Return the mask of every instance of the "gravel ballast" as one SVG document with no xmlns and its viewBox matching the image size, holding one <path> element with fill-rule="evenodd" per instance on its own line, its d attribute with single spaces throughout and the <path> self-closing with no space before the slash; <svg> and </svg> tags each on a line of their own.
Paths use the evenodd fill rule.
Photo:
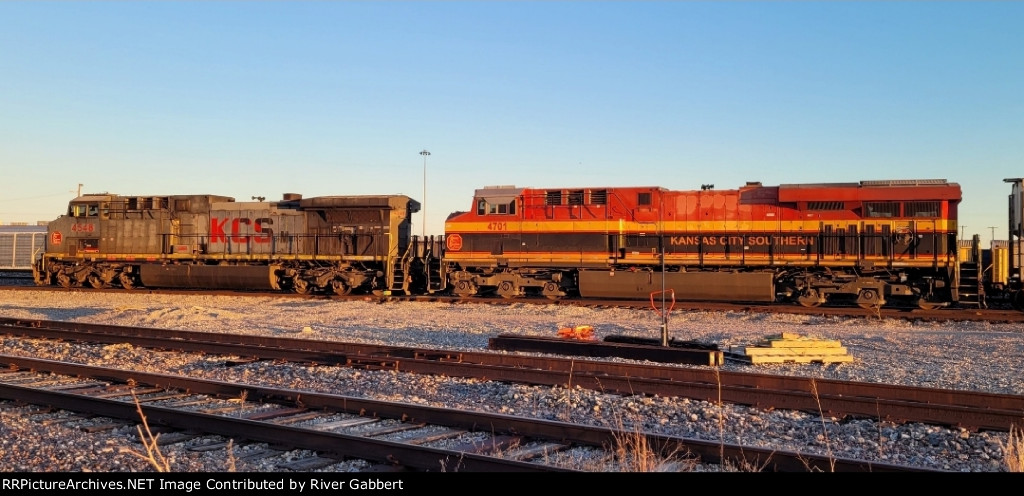
<svg viewBox="0 0 1024 496">
<path fill-rule="evenodd" d="M 918 424 L 901 425 L 870 420 L 843 420 L 800 412 L 727 405 L 677 398 L 620 396 L 576 388 L 542 387 L 323 366 L 309 367 L 263 362 L 224 368 L 222 357 L 151 351 L 126 345 L 89 345 L 5 337 L 0 353 L 299 389 L 442 407 L 471 409 L 595 425 L 630 425 L 655 433 L 937 469 L 972 472 L 1003 471 L 1007 433 L 977 432 Z M 562 326 L 591 325 L 598 339 L 614 335 L 660 338 L 661 316 L 650 310 L 526 304 L 481 305 L 429 302 L 327 301 L 263 296 L 235 297 L 0 290 L 0 317 L 136 326 L 480 351 L 487 349 L 489 339 L 500 334 L 554 337 Z M 752 365 L 729 363 L 721 368 L 729 370 L 1017 394 L 1024 392 L 1024 331 L 1015 325 L 972 322 L 930 323 L 872 317 L 850 318 L 731 312 L 689 312 L 670 315 L 670 338 L 701 341 L 737 350 L 783 332 L 840 341 L 854 359 L 853 363 Z M 141 450 L 133 426 L 102 433 L 85 433 L 77 422 L 41 424 L 7 401 L 0 403 L 0 471 L 147 471 L 153 467 L 132 452 Z M 174 444 L 165 449 L 173 471 L 279 471 L 280 460 L 246 459 L 240 451 L 251 447 L 196 452 Z M 360 470 L 365 464 L 355 461 L 328 466 L 325 471 Z M 609 471 L 608 465 L 596 463 L 578 468 Z"/>
</svg>

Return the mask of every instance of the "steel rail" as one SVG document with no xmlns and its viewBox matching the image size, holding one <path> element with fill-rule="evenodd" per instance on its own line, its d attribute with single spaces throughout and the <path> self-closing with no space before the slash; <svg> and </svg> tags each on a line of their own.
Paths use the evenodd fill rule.
<svg viewBox="0 0 1024 496">
<path fill-rule="evenodd" d="M 605 392 L 685 397 L 713 402 L 720 401 L 764 407 L 784 408 L 819 413 L 896 421 L 912 421 L 980 430 L 1009 431 L 1011 427 L 1024 425 L 1024 396 L 957 390 L 926 388 L 689 368 L 479 352 L 466 352 L 260 336 L 127 327 L 110 325 L 0 318 L 0 332 L 55 339 L 116 343 L 127 340 L 136 345 L 156 348 L 327 364 L 554 386 L 578 386 Z"/>
<path fill-rule="evenodd" d="M 319 431 L 258 421 L 143 404 L 142 409 L 148 423 L 172 427 L 178 429 L 213 433 L 224 436 L 316 451 L 340 459 L 347 457 L 362 459 L 421 470 L 550 472 L 563 470 L 556 467 L 479 455 L 469 453 L 407 444 L 323 431 Z M 59 391 L 49 391 L 0 383 L 0 396 L 19 401 L 125 420 L 139 420 L 137 406 L 129 402 Z"/>
<path fill-rule="evenodd" d="M 604 447 L 613 446 L 623 435 L 634 436 L 638 433 L 627 428 L 618 429 L 512 416 L 374 400 L 308 391 L 283 389 L 108 368 L 0 354 L 0 362 L 18 369 L 163 388 L 224 397 L 245 396 L 246 400 L 297 406 L 308 409 L 442 425 L 492 433 L 510 433 L 534 438 Z M 174 409 L 107 399 L 86 397 L 66 391 L 45 391 L 0 382 L 0 397 L 125 419 L 137 419 L 139 406 L 149 421 L 189 431 L 201 426 L 219 434 L 306 448 L 327 453 L 412 466 L 422 469 L 440 469 L 440 460 L 449 461 L 460 470 L 508 470 L 557 471 L 564 470 L 531 463 L 503 460 L 467 452 L 429 448 L 421 452 L 408 445 L 377 440 L 363 445 L 364 438 L 333 433 L 320 439 L 306 440 L 299 427 L 275 426 L 264 435 L 265 423 L 206 414 L 188 414 Z M 645 443 L 662 454 L 685 453 L 696 456 L 705 463 L 732 463 L 736 466 L 750 466 L 769 471 L 884 472 L 943 472 L 932 469 L 737 445 L 728 443 L 643 433 Z"/>
</svg>

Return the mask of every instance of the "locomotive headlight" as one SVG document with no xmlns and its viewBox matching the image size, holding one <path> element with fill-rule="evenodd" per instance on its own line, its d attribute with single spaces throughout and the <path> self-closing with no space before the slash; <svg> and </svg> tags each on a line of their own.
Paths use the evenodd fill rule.
<svg viewBox="0 0 1024 496">
<path fill-rule="evenodd" d="M 900 282 L 902 283 L 906 283 L 908 278 L 907 279 L 907 275 L 905 272 L 901 272 L 900 275 Z"/>
</svg>

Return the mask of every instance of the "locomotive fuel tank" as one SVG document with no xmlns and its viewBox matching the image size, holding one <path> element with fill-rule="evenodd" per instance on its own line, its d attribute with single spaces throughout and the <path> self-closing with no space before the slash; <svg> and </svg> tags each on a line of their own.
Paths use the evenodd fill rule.
<svg viewBox="0 0 1024 496">
<path fill-rule="evenodd" d="M 281 290 L 277 274 L 280 269 L 278 265 L 261 266 L 239 265 L 225 266 L 190 264 L 163 265 L 145 264 L 140 267 L 139 277 L 143 285 L 147 287 L 182 288 L 207 288 L 245 290 Z"/>
<path fill-rule="evenodd" d="M 647 299 L 652 293 L 661 291 L 665 288 L 671 288 L 676 299 L 698 301 L 702 300 L 719 301 L 728 300 L 750 302 L 773 302 L 776 298 L 773 273 L 764 272 L 740 272 L 732 273 L 710 272 L 656 272 L 648 270 L 642 271 L 603 271 L 588 270 L 579 272 L 579 292 L 582 297 L 588 297 Z"/>
</svg>

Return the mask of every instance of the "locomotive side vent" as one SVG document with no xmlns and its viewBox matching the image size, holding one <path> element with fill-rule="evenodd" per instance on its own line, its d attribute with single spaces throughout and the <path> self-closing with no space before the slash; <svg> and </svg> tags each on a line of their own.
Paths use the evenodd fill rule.
<svg viewBox="0 0 1024 496">
<path fill-rule="evenodd" d="M 836 211 L 845 210 L 845 206 L 844 202 L 828 201 L 811 201 L 807 203 L 807 210 L 812 211 Z"/>
<path fill-rule="evenodd" d="M 947 184 L 947 179 L 910 179 L 908 180 L 876 180 L 862 181 L 860 182 L 861 186 L 909 186 L 932 185 L 942 185 Z"/>
</svg>

